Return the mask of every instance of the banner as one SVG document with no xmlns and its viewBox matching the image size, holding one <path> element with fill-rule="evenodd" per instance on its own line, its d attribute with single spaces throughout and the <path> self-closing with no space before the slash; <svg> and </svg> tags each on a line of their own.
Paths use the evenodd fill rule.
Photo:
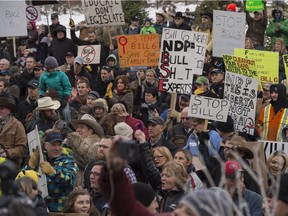
<svg viewBox="0 0 288 216">
<path fill-rule="evenodd" d="M 139 35 L 135 34 L 136 35 L 127 35 L 117 36 L 118 50 L 119 59 L 120 63 L 120 67 L 146 66 L 157 66 L 159 61 L 160 48 L 159 47 L 159 34 L 143 34 Z"/>
<path fill-rule="evenodd" d="M 234 55 L 234 48 L 245 48 L 245 36 L 246 22 L 246 18 L 245 13 L 234 12 L 215 10 L 213 10 L 213 57 L 222 57 L 223 53 L 224 54 Z"/>
<path fill-rule="evenodd" d="M 190 116 L 205 119 L 218 121 L 225 122 L 227 121 L 228 109 L 228 101 L 221 99 L 202 96 L 191 95 L 188 116 Z"/>
<path fill-rule="evenodd" d="M 278 79 L 279 61 L 279 53 L 277 52 L 261 51 L 257 50 L 243 49 L 235 48 L 234 53 L 235 56 L 239 56 L 245 58 L 256 61 L 257 72 L 259 77 L 260 82 L 267 82 L 278 83 Z"/>
<path fill-rule="evenodd" d="M 264 10 L 264 4 L 262 0 L 247 0 L 246 3 L 246 10 L 249 11 L 254 12 L 252 11 L 257 11 Z"/>
<path fill-rule="evenodd" d="M 98 64 L 100 63 L 101 49 L 101 45 L 84 45 L 82 46 L 78 46 L 78 56 L 81 56 L 83 58 L 84 62 L 84 64 Z"/>
<path fill-rule="evenodd" d="M 286 76 L 286 80 L 288 80 L 288 55 L 287 54 L 282 56 L 283 60 L 284 67 Z"/>
<path fill-rule="evenodd" d="M 85 19 L 88 26 L 104 26 L 121 25 L 125 25 L 124 14 L 122 8 L 121 0 L 112 0 L 108 1 L 100 0 L 82 0 L 82 3 L 84 10 Z"/>
<path fill-rule="evenodd" d="M 44 161 L 44 158 L 42 149 L 38 133 L 38 128 L 36 125 L 36 128 L 32 131 L 27 134 L 29 153 L 30 157 L 34 151 L 38 148 L 39 150 L 40 155 L 40 159 L 39 161 L 40 163 Z M 42 194 L 41 194 L 44 199 L 47 195 L 48 197 L 48 192 L 46 176 L 39 167 L 38 174 L 39 172 L 40 176 L 38 179 L 38 187 Z"/>
<path fill-rule="evenodd" d="M 229 108 L 228 112 L 234 121 L 234 128 L 238 131 L 246 133 L 253 135 L 255 127 L 255 120 L 257 97 L 257 93 L 258 81 L 257 79 L 238 74 L 232 73 L 226 70 L 225 75 L 225 82 L 224 95 L 223 99 L 226 99 L 229 103 Z"/>
<path fill-rule="evenodd" d="M 208 39 L 208 35 L 204 33 L 199 33 L 191 31 L 173 29 L 167 28 L 163 29 L 162 39 L 159 62 L 160 75 L 159 84 L 159 91 L 166 91 L 172 93 L 188 94 L 192 94 L 192 88 L 193 74 L 202 74 L 206 48 L 206 46 Z"/>
<path fill-rule="evenodd" d="M 263 142 L 264 144 L 264 146 L 265 158 L 267 162 L 267 160 L 271 154 L 277 150 L 282 150 L 286 152 L 287 154 L 288 152 L 288 143 L 286 142 L 269 141 L 265 140 L 259 140 L 259 142 Z"/>
<path fill-rule="evenodd" d="M 18 1 L 1 1 L 0 14 L 1 14 L 0 19 L 0 37 L 13 36 L 26 36 L 28 35 L 27 30 L 26 19 L 26 5 L 24 0 L 20 0 Z"/>
</svg>

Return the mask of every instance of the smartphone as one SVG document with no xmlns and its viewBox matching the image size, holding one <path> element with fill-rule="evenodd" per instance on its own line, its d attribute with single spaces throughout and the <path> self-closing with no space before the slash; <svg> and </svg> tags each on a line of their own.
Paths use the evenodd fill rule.
<svg viewBox="0 0 288 216">
<path fill-rule="evenodd" d="M 129 161 L 133 161 L 138 158 L 139 158 L 140 155 L 139 144 L 137 141 L 133 140 L 120 140 L 116 145 L 119 155 L 122 159 Z"/>
</svg>

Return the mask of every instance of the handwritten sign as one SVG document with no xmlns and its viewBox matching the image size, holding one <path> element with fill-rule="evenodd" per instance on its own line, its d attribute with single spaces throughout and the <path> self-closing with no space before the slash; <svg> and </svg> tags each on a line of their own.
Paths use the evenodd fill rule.
<svg viewBox="0 0 288 216">
<path fill-rule="evenodd" d="M 25 2 L 24 0 L 20 0 L 18 1 L 1 1 L 0 14 L 0 20 L 1 18 L 0 25 L 0 37 L 13 36 L 27 36 L 27 29 L 26 22 L 23 22 L 23 20 L 26 20 L 26 7 Z"/>
<path fill-rule="evenodd" d="M 267 160 L 271 154 L 277 150 L 282 150 L 286 152 L 287 154 L 288 152 L 288 143 L 286 142 L 269 141 L 265 140 L 259 140 L 259 142 L 263 142 L 264 144 L 265 157 L 266 159 Z"/>
<path fill-rule="evenodd" d="M 30 157 L 37 147 L 39 149 L 40 157 L 40 162 L 44 162 L 44 158 L 41 145 L 38 134 L 38 128 L 36 125 L 36 128 L 32 131 L 27 134 L 28 144 Z M 40 174 L 40 175 L 38 183 L 38 187 L 41 191 L 42 192 L 42 196 L 44 199 L 47 195 L 48 197 L 48 192 L 46 176 L 39 167 L 38 173 Z"/>
<path fill-rule="evenodd" d="M 118 49 L 118 53 L 121 67 L 142 66 L 157 66 L 159 61 L 159 55 L 160 51 L 159 44 L 159 34 L 147 34 L 143 35 L 143 34 L 139 35 L 123 35 L 117 37 Z"/>
<path fill-rule="evenodd" d="M 245 13 L 239 13 L 231 12 L 227 11 L 213 10 L 213 57 L 222 57 L 223 53 L 224 54 L 234 55 L 234 48 L 244 48 L 245 42 L 245 21 L 246 23 Z"/>
<path fill-rule="evenodd" d="M 112 0 L 108 1 L 100 0 L 82 0 L 82 3 L 84 10 L 85 19 L 88 26 L 104 26 L 121 25 L 125 25 L 124 14 L 122 9 L 121 0 Z"/>
<path fill-rule="evenodd" d="M 208 34 L 198 33 L 191 31 L 164 28 L 163 30 L 162 39 L 159 62 L 160 73 L 159 86 L 159 90 L 168 92 L 192 94 L 192 86 L 193 74 L 201 74 L 203 69 L 204 57 L 205 59 L 206 44 L 208 39 Z"/>
<path fill-rule="evenodd" d="M 101 49 L 101 45 L 87 45 L 85 46 L 78 46 L 78 56 L 81 56 L 83 58 L 84 62 L 84 64 L 99 64 L 100 62 Z"/>
<path fill-rule="evenodd" d="M 286 81 L 288 78 L 288 55 L 287 54 L 282 56 L 283 60 L 284 67 L 286 76 Z"/>
<path fill-rule="evenodd" d="M 264 4 L 262 0 L 247 0 L 246 3 L 246 10 L 249 11 L 257 11 L 264 10 Z"/>
<path fill-rule="evenodd" d="M 278 83 L 279 56 L 279 52 L 274 52 L 264 51 L 245 49 L 235 48 L 234 53 L 235 56 L 238 56 L 246 58 L 251 60 L 255 60 L 256 62 L 256 66 L 258 75 L 261 82 L 267 82 Z"/>
<path fill-rule="evenodd" d="M 239 131 L 253 135 L 255 127 L 255 120 L 257 93 L 258 80 L 257 79 L 238 74 L 232 73 L 226 70 L 225 77 L 225 81 L 224 96 L 223 98 L 229 101 L 229 114 L 234 121 L 234 128 Z"/>
<path fill-rule="evenodd" d="M 227 101 L 223 99 L 214 98 L 202 96 L 191 95 L 188 117 L 189 116 L 205 119 L 208 119 L 218 121 L 225 122 L 227 121 L 228 109 L 228 101 Z"/>
</svg>

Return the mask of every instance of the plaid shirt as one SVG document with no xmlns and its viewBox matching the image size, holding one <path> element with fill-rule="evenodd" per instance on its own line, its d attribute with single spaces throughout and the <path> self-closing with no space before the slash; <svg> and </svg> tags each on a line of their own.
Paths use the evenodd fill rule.
<svg viewBox="0 0 288 216">
<path fill-rule="evenodd" d="M 127 166 L 123 169 L 127 177 L 131 184 L 137 183 L 137 179 L 134 172 L 133 171 L 129 166 Z"/>
<path fill-rule="evenodd" d="M 55 169 L 55 173 L 51 176 L 46 175 L 47 181 L 48 192 L 48 196 L 44 199 L 50 212 L 62 212 L 64 200 L 73 189 L 73 187 L 77 172 L 77 166 L 73 158 L 64 154 L 62 154 L 55 160 L 50 162 L 51 166 Z M 31 169 L 28 165 L 23 169 Z"/>
</svg>

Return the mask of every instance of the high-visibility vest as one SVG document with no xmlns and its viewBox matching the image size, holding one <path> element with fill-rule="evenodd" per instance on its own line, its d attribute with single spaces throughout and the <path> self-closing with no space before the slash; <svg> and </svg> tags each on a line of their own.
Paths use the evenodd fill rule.
<svg viewBox="0 0 288 216">
<path fill-rule="evenodd" d="M 270 114 L 273 108 L 271 104 L 264 108 L 264 113 L 263 130 L 263 140 L 267 140 L 268 132 L 270 127 L 276 126 L 274 125 L 269 126 L 270 120 Z M 287 125 L 288 125 L 288 109 L 286 108 L 284 108 L 283 111 L 280 123 L 279 122 L 276 138 L 275 142 L 276 141 L 283 141 L 282 132 L 283 128 Z"/>
</svg>

